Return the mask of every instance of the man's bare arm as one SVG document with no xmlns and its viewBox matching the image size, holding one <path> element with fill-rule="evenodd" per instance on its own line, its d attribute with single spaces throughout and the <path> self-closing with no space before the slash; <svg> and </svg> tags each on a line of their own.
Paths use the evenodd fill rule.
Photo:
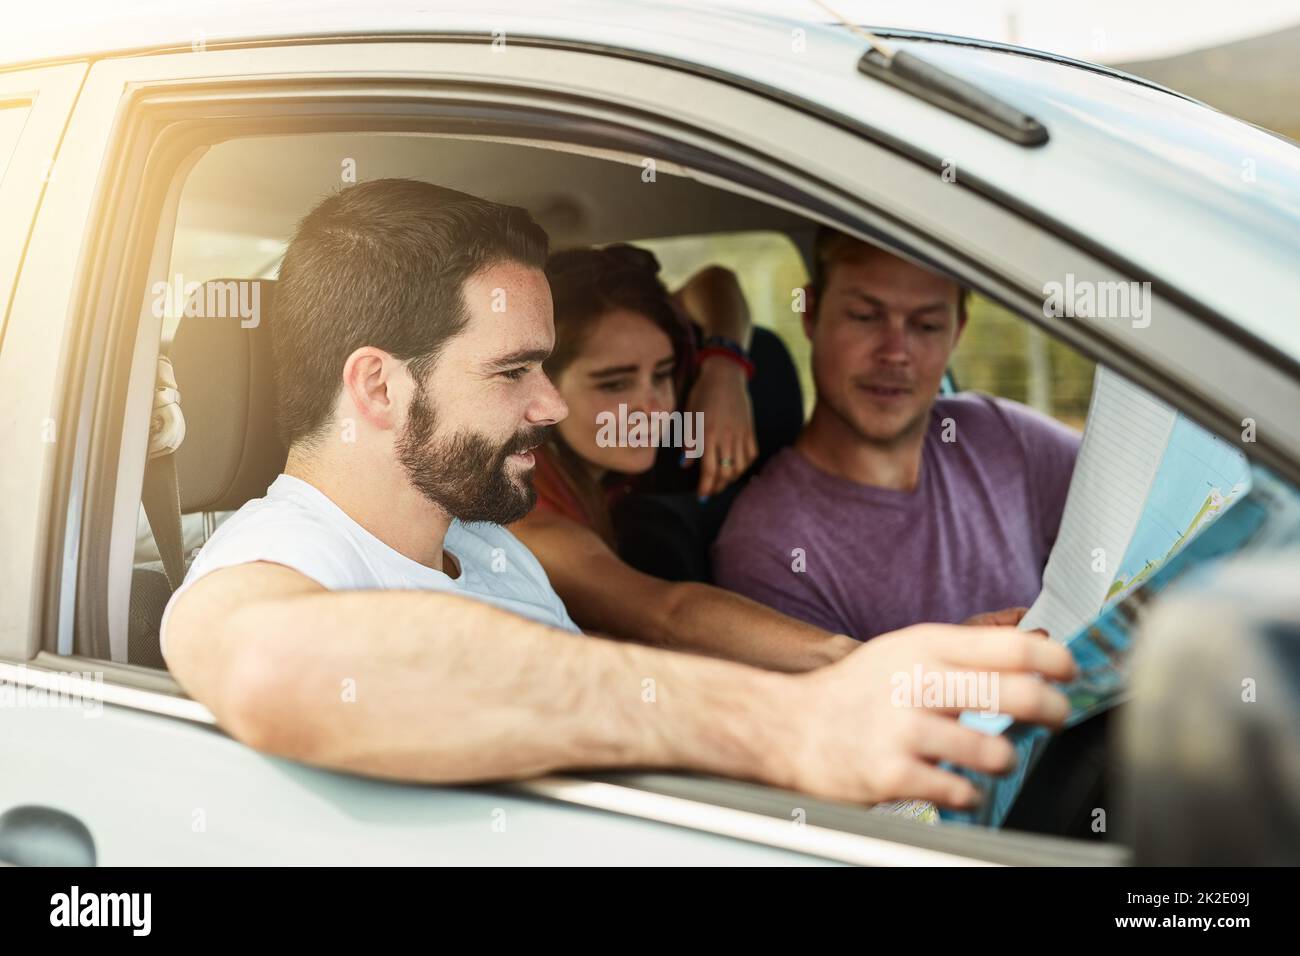
<svg viewBox="0 0 1300 956">
<path fill-rule="evenodd" d="M 560 631 L 460 595 L 421 591 L 330 592 L 292 570 L 274 564 L 249 564 L 211 573 L 180 598 L 169 619 L 167 664 L 188 693 L 208 705 L 230 734 L 265 752 L 373 775 L 432 781 L 466 781 L 528 776 L 562 767 L 709 766 L 739 775 L 752 771 L 756 756 L 741 733 L 729 731 L 724 713 L 743 698 L 760 708 L 775 706 L 776 694 L 762 690 L 764 674 L 751 669 Z M 711 712 L 711 727 L 691 726 L 691 715 Z M 652 703 L 645 700 L 647 686 L 656 690 Z M 681 731 L 666 736 L 665 724 Z"/>
<path fill-rule="evenodd" d="M 724 589 L 693 582 L 669 582 L 643 573 L 624 563 L 595 532 L 561 516 L 535 511 L 510 528 L 542 563 L 552 584 L 575 620 L 587 629 L 652 646 L 715 656 L 777 671 L 806 671 L 832 662 L 862 645 L 847 635 L 834 635 Z"/>
<path fill-rule="evenodd" d="M 262 751 L 310 763 L 382 777 L 434 782 L 462 782 L 524 777 L 564 768 L 677 767 L 752 779 L 840 799 L 874 802 L 906 795 L 961 806 L 975 797 L 970 783 L 931 765 L 941 759 L 991 772 L 1007 768 L 1013 755 L 1007 742 L 960 726 L 949 715 L 891 705 L 889 675 L 920 665 L 928 669 L 989 667 L 1001 671 L 1002 710 L 1022 719 L 1059 724 L 1067 712 L 1064 698 L 1032 675 L 1064 680 L 1073 672 L 1068 652 L 1049 642 L 1001 630 L 929 626 L 882 637 L 837 663 L 802 676 L 776 674 L 738 664 L 562 632 L 459 595 L 411 591 L 328 592 L 286 567 L 251 563 L 210 573 L 176 601 L 167 624 L 167 658 L 175 677 L 233 736 Z"/>
</svg>

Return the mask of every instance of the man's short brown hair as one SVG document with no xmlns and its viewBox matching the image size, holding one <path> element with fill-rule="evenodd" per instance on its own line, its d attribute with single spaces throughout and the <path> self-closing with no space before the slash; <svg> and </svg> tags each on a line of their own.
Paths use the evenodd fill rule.
<svg viewBox="0 0 1300 956">
<path fill-rule="evenodd" d="M 818 226 L 813 245 L 811 288 L 817 300 L 814 304 L 818 307 L 825 289 L 831 267 L 838 262 L 852 258 L 864 248 L 878 251 L 889 256 L 893 253 L 842 232 L 826 226 Z M 958 284 L 959 290 L 957 310 L 957 319 L 960 325 L 966 322 L 968 302 L 971 290 Z"/>
<path fill-rule="evenodd" d="M 463 291 L 465 282 L 478 271 L 499 262 L 516 262 L 542 271 L 548 255 L 548 236 L 526 211 L 425 182 L 405 179 L 380 179 L 346 187 L 318 204 L 300 224 L 282 262 L 271 334 L 278 396 L 278 426 L 285 445 L 316 440 L 331 418 L 342 384 L 342 370 L 348 356 L 360 346 L 375 346 L 408 363 L 417 380 L 426 376 L 446 342 L 463 331 L 470 318 Z"/>
</svg>

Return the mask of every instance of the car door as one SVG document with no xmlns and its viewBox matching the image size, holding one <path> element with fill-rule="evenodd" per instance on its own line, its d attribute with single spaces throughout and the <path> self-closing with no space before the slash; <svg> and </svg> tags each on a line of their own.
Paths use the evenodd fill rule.
<svg viewBox="0 0 1300 956">
<path fill-rule="evenodd" d="M 645 858 L 648 840 L 663 838 L 676 860 L 803 857 L 865 862 L 1119 862 L 1123 850 L 1010 834 L 930 830 L 796 795 L 712 780 L 704 789 L 677 775 L 536 781 L 493 792 L 383 784 L 264 758 L 214 730 L 207 712 L 185 699 L 167 675 L 130 666 L 118 656 L 137 507 L 159 326 L 141 302 L 162 265 L 158 243 L 177 199 L 174 182 L 216 123 L 257 133 L 267 121 L 303 129 L 319 123 L 472 125 L 501 133 L 557 136 L 640 154 L 732 189 L 755 193 L 819 219 L 874 235 L 1031 313 L 1043 281 L 1067 261 L 1103 279 L 1119 273 L 984 196 L 956 191 L 904 156 L 832 121 L 699 73 L 599 53 L 528 47 L 497 57 L 486 42 L 465 40 L 221 48 L 99 61 L 92 69 L 65 142 L 66 161 L 39 218 L 12 315 L 29 357 L 30 406 L 61 408 L 69 432 L 57 454 L 26 469 L 31 528 L 11 544 L 40 574 L 0 653 L 36 674 L 74 672 L 102 688 L 105 705 L 94 723 L 71 707 L 21 711 L 12 739 L 42 741 L 21 751 L 0 802 L 60 803 L 98 837 L 106 863 L 236 858 L 247 861 L 424 859 L 444 862 L 567 859 L 582 845 L 602 860 Z M 1147 354 L 1063 325 L 1057 330 L 1132 371 L 1168 363 L 1181 375 L 1195 374 L 1161 353 Z M 89 767 L 107 787 L 79 795 L 77 783 Z M 497 839 L 518 815 L 524 817 L 524 840 Z"/>
</svg>

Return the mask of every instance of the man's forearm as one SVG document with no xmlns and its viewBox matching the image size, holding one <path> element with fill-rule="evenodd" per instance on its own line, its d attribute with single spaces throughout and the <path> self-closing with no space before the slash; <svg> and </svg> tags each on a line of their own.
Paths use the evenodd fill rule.
<svg viewBox="0 0 1300 956">
<path fill-rule="evenodd" d="M 781 734 L 777 712 L 781 677 L 740 665 L 562 632 L 459 596 L 413 592 L 332 592 L 254 602 L 232 615 L 229 626 L 245 636 L 239 643 L 242 659 L 230 678 L 245 685 L 222 688 L 227 729 L 259 749 L 321 765 L 379 776 L 435 782 L 473 781 L 530 776 L 568 767 L 675 766 L 751 778 L 762 777 L 769 732 Z"/>
<path fill-rule="evenodd" d="M 659 646 L 699 653 L 706 653 L 772 670 L 793 672 L 810 670 L 837 660 L 860 644 L 845 635 L 833 635 L 813 625 L 797 620 L 733 592 L 703 584 L 682 583 L 671 586 L 668 599 L 658 617 L 660 626 L 650 642 Z"/>
</svg>

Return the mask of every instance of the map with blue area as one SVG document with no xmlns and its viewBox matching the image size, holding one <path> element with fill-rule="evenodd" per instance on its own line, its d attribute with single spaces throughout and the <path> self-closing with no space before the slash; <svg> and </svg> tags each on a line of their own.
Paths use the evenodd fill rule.
<svg viewBox="0 0 1300 956">
<path fill-rule="evenodd" d="M 1112 705 L 1123 694 L 1136 610 L 1167 582 L 1175 568 L 1168 562 L 1251 489 L 1251 465 L 1241 452 L 1179 414 L 1175 419 L 1136 526 L 1099 616 L 1065 642 L 1079 666 L 1079 677 L 1062 688 L 1071 706 L 1068 727 Z M 1000 778 L 962 770 L 986 794 L 982 806 L 974 811 L 942 811 L 941 819 L 1001 827 L 1050 734 L 1045 729 L 1015 723 L 1010 716 L 966 711 L 959 718 L 963 724 L 991 735 L 1006 734 L 1017 749 L 1016 769 Z M 1220 549 L 1230 551 L 1254 533 L 1255 525 L 1244 519 L 1236 530 L 1230 519 L 1171 564 L 1194 564 Z M 1132 593 L 1145 587 L 1144 595 Z"/>
<path fill-rule="evenodd" d="M 1145 507 L 1107 596 L 1107 602 L 1116 601 L 1139 585 L 1169 557 L 1207 525 L 1250 487 L 1250 464 L 1243 453 L 1179 414 L 1175 420 L 1165 453 L 1153 481 Z"/>
</svg>

